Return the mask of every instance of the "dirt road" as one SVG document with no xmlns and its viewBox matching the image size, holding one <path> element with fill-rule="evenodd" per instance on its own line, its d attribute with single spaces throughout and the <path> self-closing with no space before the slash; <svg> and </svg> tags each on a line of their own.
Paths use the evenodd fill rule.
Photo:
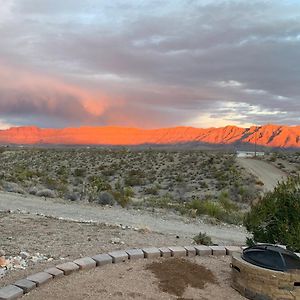
<svg viewBox="0 0 300 300">
<path fill-rule="evenodd" d="M 274 166 L 264 161 L 254 159 L 242 158 L 237 158 L 237 160 L 240 164 L 242 166 L 251 173 L 258 177 L 264 184 L 264 190 L 267 191 L 272 191 L 279 181 L 286 179 L 287 175 L 282 171 Z"/>
<path fill-rule="evenodd" d="M 246 233 L 245 229 L 237 226 L 225 225 L 212 225 L 204 223 L 200 220 L 196 219 L 188 219 L 170 212 L 153 212 L 155 213 L 132 209 L 124 209 L 117 207 L 105 207 L 93 206 L 82 204 L 65 202 L 59 199 L 53 200 L 47 200 L 29 195 L 25 196 L 11 193 L 0 192 L 0 210 L 19 210 L 32 213 L 37 213 L 68 220 L 85 221 L 90 221 L 98 223 L 104 223 L 112 225 L 121 224 L 139 228 L 148 228 L 152 231 L 167 234 L 182 236 L 193 236 L 200 232 L 205 232 L 212 237 L 213 241 L 220 244 L 245 244 Z"/>
</svg>

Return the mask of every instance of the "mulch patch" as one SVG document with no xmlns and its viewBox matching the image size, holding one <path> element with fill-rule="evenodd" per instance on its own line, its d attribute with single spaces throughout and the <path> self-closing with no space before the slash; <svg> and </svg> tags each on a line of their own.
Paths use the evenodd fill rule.
<svg viewBox="0 0 300 300">
<path fill-rule="evenodd" d="M 159 288 L 162 292 L 166 292 L 178 296 L 182 296 L 186 288 L 190 286 L 194 288 L 203 289 L 206 283 L 217 284 L 217 281 L 214 275 L 210 270 L 203 266 L 192 262 L 188 260 L 180 258 L 173 258 L 151 263 L 146 266 L 146 270 L 150 270 L 156 277 L 159 281 Z"/>
</svg>

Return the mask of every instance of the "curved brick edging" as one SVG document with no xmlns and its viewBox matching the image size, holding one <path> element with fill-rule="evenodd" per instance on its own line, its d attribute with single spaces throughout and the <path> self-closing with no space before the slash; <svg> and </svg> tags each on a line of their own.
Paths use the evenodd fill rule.
<svg viewBox="0 0 300 300">
<path fill-rule="evenodd" d="M 104 265 L 123 262 L 131 260 L 142 259 L 149 259 L 162 257 L 166 258 L 171 257 L 188 257 L 213 255 L 215 256 L 230 255 L 234 252 L 241 252 L 243 248 L 236 246 L 212 246 L 197 245 L 193 246 L 189 246 L 179 247 L 181 246 L 163 247 L 159 248 L 153 247 L 138 249 L 119 250 L 101 254 L 90 257 L 86 257 L 77 259 L 72 262 L 67 262 L 45 270 L 41 272 L 33 274 L 24 279 L 19 280 L 14 283 L 0 289 L 0 300 L 13 300 L 21 297 L 35 288 L 52 280 L 55 279 L 70 275 L 72 273 L 81 270 L 85 270 L 103 266 Z"/>
</svg>

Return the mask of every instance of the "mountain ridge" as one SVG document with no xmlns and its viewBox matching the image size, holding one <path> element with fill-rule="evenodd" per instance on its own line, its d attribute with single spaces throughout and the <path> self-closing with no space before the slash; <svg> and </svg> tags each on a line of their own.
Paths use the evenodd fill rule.
<svg viewBox="0 0 300 300">
<path fill-rule="evenodd" d="M 296 148 L 300 148 L 300 126 L 292 126 L 268 124 L 261 126 L 252 126 L 249 128 L 244 128 L 230 125 L 223 127 L 197 128 L 193 127 L 181 126 L 167 128 L 147 129 L 134 128 L 130 127 L 106 126 L 100 127 L 82 126 L 84 127 L 55 129 L 51 128 L 41 128 L 34 126 L 13 127 L 4 130 L 0 130 L 0 144 L 27 144 L 31 145 L 38 144 L 84 145 L 126 145 L 130 146 L 148 144 L 160 145 L 165 144 L 200 143 L 215 145 L 231 145 L 243 143 L 254 144 L 267 147 Z"/>
</svg>

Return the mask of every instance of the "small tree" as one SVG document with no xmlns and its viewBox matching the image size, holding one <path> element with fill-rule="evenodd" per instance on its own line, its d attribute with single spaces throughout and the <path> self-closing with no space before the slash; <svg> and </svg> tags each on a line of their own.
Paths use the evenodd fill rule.
<svg viewBox="0 0 300 300">
<path fill-rule="evenodd" d="M 300 251 L 300 177 L 291 177 L 285 182 L 279 183 L 273 192 L 267 193 L 262 200 L 252 207 L 250 212 L 246 215 L 244 223 L 248 231 L 253 234 L 252 242 L 278 243 L 286 245 L 290 249 L 294 251 Z"/>
</svg>

